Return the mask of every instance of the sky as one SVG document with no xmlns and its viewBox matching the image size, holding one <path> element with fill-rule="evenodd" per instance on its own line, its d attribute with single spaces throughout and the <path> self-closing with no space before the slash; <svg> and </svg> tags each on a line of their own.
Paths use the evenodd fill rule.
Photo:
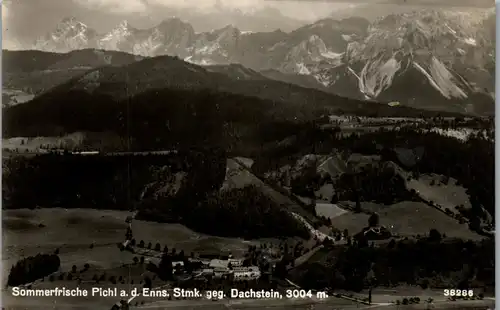
<svg viewBox="0 0 500 310">
<path fill-rule="evenodd" d="M 2 38 L 4 48 L 12 48 L 22 43 L 33 42 L 37 38 L 53 30 L 56 24 L 65 17 L 73 16 L 101 33 L 108 31 L 122 20 L 129 20 L 135 27 L 144 28 L 150 27 L 172 14 L 172 8 L 184 8 L 186 12 L 193 9 L 207 13 L 214 10 L 216 1 L 226 9 L 239 9 L 244 12 L 249 12 L 266 7 L 278 8 L 283 16 L 290 19 L 303 21 L 304 24 L 328 16 L 333 12 L 345 10 L 352 10 L 358 7 L 379 2 L 397 2 L 399 6 L 404 0 L 339 0 L 305 1 L 297 0 L 293 1 L 251 0 L 4 0 L 2 4 Z M 494 5 L 493 0 L 405 0 L 412 3 L 440 3 L 446 5 L 450 3 L 459 3 L 472 6 Z M 291 22 L 283 18 L 284 22 Z M 205 31 L 212 29 L 201 29 Z"/>
<path fill-rule="evenodd" d="M 293 18 L 310 21 L 318 19 L 336 8 L 350 7 L 347 3 L 338 4 L 320 3 L 313 5 L 291 1 L 287 2 L 276 2 L 260 0 L 144 0 L 4 0 L 2 4 L 2 15 L 3 47 L 8 48 L 19 42 L 32 42 L 38 37 L 51 31 L 59 21 L 68 16 L 73 16 L 100 32 L 106 32 L 122 20 L 128 20 L 135 26 L 139 28 L 147 28 L 171 15 L 171 8 L 195 9 L 202 12 L 213 10 L 217 1 L 226 9 L 239 9 L 246 12 L 265 7 L 279 7 L 282 14 Z"/>
</svg>

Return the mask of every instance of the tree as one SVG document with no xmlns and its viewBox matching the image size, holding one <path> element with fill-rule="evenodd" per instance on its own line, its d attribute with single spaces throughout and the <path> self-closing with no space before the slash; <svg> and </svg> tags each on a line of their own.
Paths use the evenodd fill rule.
<svg viewBox="0 0 500 310">
<path fill-rule="evenodd" d="M 433 228 L 429 232 L 429 241 L 437 242 L 441 241 L 442 237 L 439 231 L 438 230 Z"/>
<path fill-rule="evenodd" d="M 150 277 L 149 276 L 145 276 L 144 279 L 144 288 L 147 288 L 151 289 L 152 285 L 152 281 Z"/>
<path fill-rule="evenodd" d="M 76 273 L 77 270 L 77 266 L 75 265 L 73 265 L 71 271 L 73 272 L 71 273 Z"/>
<path fill-rule="evenodd" d="M 359 193 L 356 189 L 355 196 L 355 211 L 356 213 L 360 213 L 362 211 L 359 195 Z"/>
<path fill-rule="evenodd" d="M 349 233 L 348 229 L 344 229 L 343 232 L 343 238 L 346 239 L 349 237 Z"/>
<path fill-rule="evenodd" d="M 331 203 L 333 204 L 337 204 L 339 200 L 337 193 L 336 193 L 332 196 Z"/>
<path fill-rule="evenodd" d="M 470 218 L 469 227 L 469 229 L 473 231 L 479 231 L 480 229 L 481 221 L 478 216 L 475 216 L 475 215 Z"/>
<path fill-rule="evenodd" d="M 163 249 L 163 253 L 168 253 L 168 247 L 166 244 Z"/>
<path fill-rule="evenodd" d="M 24 258 L 20 260 L 11 268 L 7 281 L 7 286 L 17 286 L 34 281 L 34 280 L 42 278 L 58 270 L 60 266 L 60 260 L 58 256 L 54 254 L 50 255 L 46 254 L 37 254 L 37 255 Z"/>
<path fill-rule="evenodd" d="M 421 288 L 423 289 L 427 289 L 429 287 L 429 283 L 430 284 L 428 279 L 423 279 L 421 283 L 420 284 Z"/>
<path fill-rule="evenodd" d="M 379 224 L 379 215 L 376 213 L 372 213 L 369 218 L 368 221 L 369 228 L 370 227 L 377 227 Z"/>
<path fill-rule="evenodd" d="M 160 263 L 158 267 L 158 274 L 160 278 L 161 279 L 165 281 L 166 280 L 171 280 L 173 275 L 173 269 L 171 257 L 167 254 L 169 253 L 164 253 L 161 259 Z"/>
<path fill-rule="evenodd" d="M 131 240 L 133 236 L 133 235 L 132 231 L 130 227 L 127 227 L 127 230 L 125 235 L 126 239 L 127 240 Z"/>
<path fill-rule="evenodd" d="M 144 240 L 142 240 L 140 241 L 138 246 L 141 248 L 144 248 L 145 244 Z"/>
</svg>

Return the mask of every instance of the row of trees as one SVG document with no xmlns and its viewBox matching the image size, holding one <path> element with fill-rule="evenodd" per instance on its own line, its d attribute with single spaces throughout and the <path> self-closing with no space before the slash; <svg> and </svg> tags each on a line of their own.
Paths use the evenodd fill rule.
<svg viewBox="0 0 500 310">
<path fill-rule="evenodd" d="M 36 280 L 44 277 L 58 270 L 60 266 L 60 259 L 58 255 L 54 254 L 38 254 L 35 256 L 30 256 L 20 260 L 12 267 L 8 276 L 7 285 L 12 286 L 17 286 L 23 284 L 29 283 Z"/>
</svg>

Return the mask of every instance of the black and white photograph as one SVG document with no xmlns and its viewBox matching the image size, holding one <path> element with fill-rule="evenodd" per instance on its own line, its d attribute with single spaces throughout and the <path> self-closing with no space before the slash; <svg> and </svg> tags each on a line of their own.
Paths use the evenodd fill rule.
<svg viewBox="0 0 500 310">
<path fill-rule="evenodd" d="M 90 310 L 149 309 L 241 310 L 246 309 L 299 310 L 368 309 L 381 310 L 446 309 L 495 309 L 495 2 L 491 0 L 6 0 L 2 1 L 2 309 L 86 309 Z"/>
</svg>

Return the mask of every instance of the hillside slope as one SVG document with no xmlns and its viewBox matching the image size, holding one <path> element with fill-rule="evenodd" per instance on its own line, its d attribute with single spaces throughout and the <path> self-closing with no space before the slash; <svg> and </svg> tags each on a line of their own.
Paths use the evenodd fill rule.
<svg viewBox="0 0 500 310">
<path fill-rule="evenodd" d="M 52 88 L 63 83 L 76 76 L 84 74 L 87 70 L 98 67 L 105 66 L 114 66 L 125 65 L 145 58 L 121 52 L 86 49 L 63 53 L 44 52 L 31 50 L 23 51 L 16 51 L 2 50 L 2 66 L 3 74 L 2 85 L 4 90 L 3 93 L 9 92 L 17 92 L 21 91 L 31 95 L 37 95 L 44 91 Z"/>
<path fill-rule="evenodd" d="M 121 65 L 110 65 L 88 70 L 81 76 L 76 75 L 68 81 L 57 86 L 35 99 L 35 102 L 41 102 L 58 97 L 67 98 L 69 92 L 79 91 L 85 93 L 84 96 L 108 96 L 119 101 L 146 91 L 165 88 L 191 90 L 195 91 L 208 89 L 213 91 L 224 92 L 256 97 L 261 99 L 273 101 L 277 104 L 286 104 L 287 108 L 291 108 L 297 119 L 308 119 L 312 116 L 316 117 L 325 113 L 342 112 L 363 115 L 398 116 L 435 115 L 435 114 L 404 107 L 391 107 L 385 104 L 369 103 L 337 96 L 324 92 L 266 78 L 257 73 L 239 66 L 232 66 L 226 67 L 232 72 L 237 71 L 247 77 L 252 75 L 252 78 L 238 79 L 238 76 L 232 76 L 225 70 L 210 67 L 206 68 L 185 62 L 175 57 L 161 56 L 132 62 Z"/>
</svg>

